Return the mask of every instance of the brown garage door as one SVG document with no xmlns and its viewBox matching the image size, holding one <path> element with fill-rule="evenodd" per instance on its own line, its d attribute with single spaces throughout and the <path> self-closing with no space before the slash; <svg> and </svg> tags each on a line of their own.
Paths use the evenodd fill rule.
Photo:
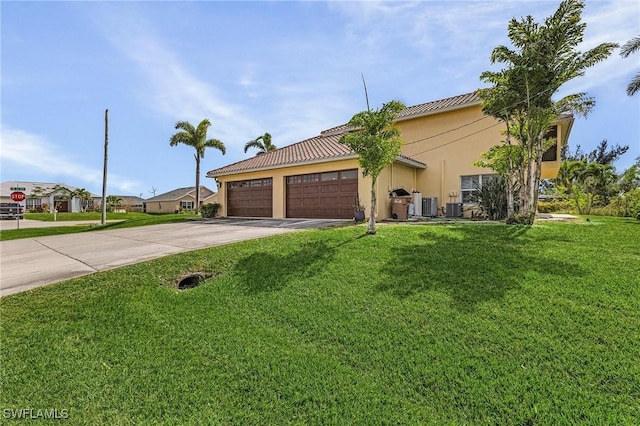
<svg viewBox="0 0 640 426">
<path fill-rule="evenodd" d="M 228 207 L 227 212 L 227 216 L 262 217 L 272 217 L 272 178 L 227 182 L 227 203 Z"/>
<path fill-rule="evenodd" d="M 287 177 L 287 217 L 296 218 L 353 218 L 355 198 L 358 190 L 358 178 L 357 169 L 339 171 L 291 176 Z"/>
</svg>

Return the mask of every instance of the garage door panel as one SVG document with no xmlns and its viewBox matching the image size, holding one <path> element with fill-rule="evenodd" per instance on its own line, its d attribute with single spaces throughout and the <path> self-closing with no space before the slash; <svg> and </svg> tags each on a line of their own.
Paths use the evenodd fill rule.
<svg viewBox="0 0 640 426">
<path fill-rule="evenodd" d="M 286 216 L 302 218 L 352 218 L 354 201 L 358 188 L 357 169 L 306 175 L 298 175 L 287 178 L 286 199 Z"/>
<path fill-rule="evenodd" d="M 342 186 L 337 183 L 328 183 L 320 187 L 320 192 L 325 193 L 338 193 L 341 191 L 341 187 Z"/>
<path fill-rule="evenodd" d="M 272 179 L 270 178 L 252 180 L 228 182 L 227 187 L 227 203 L 228 207 L 227 212 L 227 216 L 264 217 L 272 217 L 272 193 Z"/>
</svg>

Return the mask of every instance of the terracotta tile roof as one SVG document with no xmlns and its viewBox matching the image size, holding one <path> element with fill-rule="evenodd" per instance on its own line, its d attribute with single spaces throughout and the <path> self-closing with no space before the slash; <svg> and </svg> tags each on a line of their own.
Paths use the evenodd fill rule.
<svg viewBox="0 0 640 426">
<path fill-rule="evenodd" d="M 440 112 L 451 109 L 455 109 L 476 104 L 480 104 L 481 100 L 477 95 L 477 91 L 444 99 L 408 107 L 399 114 L 398 121 L 425 115 L 436 112 Z"/>
<path fill-rule="evenodd" d="M 335 160 L 341 158 L 357 157 L 347 146 L 339 142 L 340 135 L 332 135 L 326 136 L 320 135 L 285 147 L 225 166 L 208 172 L 207 177 L 214 177 L 234 173 L 246 171 L 276 168 L 284 166 L 300 164 Z"/>
<path fill-rule="evenodd" d="M 448 110 L 476 104 L 480 104 L 481 100 L 477 95 L 477 91 L 444 99 L 421 104 L 408 107 L 399 113 L 397 121 L 401 121 Z M 350 127 L 348 124 L 343 124 L 323 131 L 322 130 L 321 135 L 339 135 L 349 131 Z"/>
<path fill-rule="evenodd" d="M 206 176 L 211 178 L 235 173 L 276 168 L 292 165 L 335 160 L 341 158 L 358 157 L 346 146 L 339 143 L 340 136 L 351 128 L 346 123 L 323 131 L 320 135 L 291 145 L 219 168 L 208 172 Z M 398 121 L 404 120 L 443 111 L 480 103 L 477 92 L 473 92 L 440 100 L 408 107 L 399 114 Z M 426 165 L 409 157 L 399 156 L 399 157 L 421 167 Z"/>
</svg>

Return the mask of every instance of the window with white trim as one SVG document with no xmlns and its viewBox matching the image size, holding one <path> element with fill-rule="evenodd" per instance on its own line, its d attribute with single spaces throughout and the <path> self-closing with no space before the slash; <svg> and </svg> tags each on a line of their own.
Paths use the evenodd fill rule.
<svg viewBox="0 0 640 426">
<path fill-rule="evenodd" d="M 193 210 L 194 208 L 194 201 L 181 201 L 180 204 L 180 209 L 183 210 Z"/>
<path fill-rule="evenodd" d="M 490 181 L 490 180 L 498 177 L 499 175 L 491 174 L 479 175 L 473 175 L 461 176 L 461 191 L 460 189 L 461 201 L 464 203 L 476 203 L 473 200 L 473 196 L 478 190 L 482 186 Z"/>
</svg>

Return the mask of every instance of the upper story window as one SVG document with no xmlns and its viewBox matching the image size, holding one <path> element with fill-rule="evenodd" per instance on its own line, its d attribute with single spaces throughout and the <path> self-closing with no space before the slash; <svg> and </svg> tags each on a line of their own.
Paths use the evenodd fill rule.
<svg viewBox="0 0 640 426">
<path fill-rule="evenodd" d="M 558 155 L 557 132 L 557 126 L 555 125 L 551 127 L 551 128 L 544 137 L 546 139 L 555 139 L 556 142 L 546 150 L 543 154 L 542 162 L 551 161 L 558 161 Z"/>
</svg>

